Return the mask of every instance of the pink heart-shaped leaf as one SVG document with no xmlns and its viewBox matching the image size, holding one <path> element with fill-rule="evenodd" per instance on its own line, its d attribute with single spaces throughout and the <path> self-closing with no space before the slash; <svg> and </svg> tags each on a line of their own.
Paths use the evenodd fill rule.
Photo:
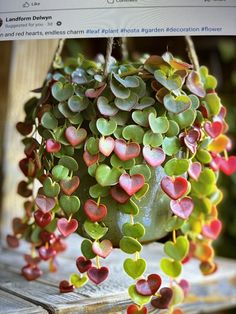
<svg viewBox="0 0 236 314">
<path fill-rule="evenodd" d="M 111 137 L 106 137 L 108 138 L 102 137 L 99 140 L 99 151 L 104 155 L 107 157 L 111 155 L 110 154 L 113 152 L 115 145 L 115 140 Z"/>
<path fill-rule="evenodd" d="M 174 179 L 168 176 L 165 176 L 161 181 L 161 187 L 162 189 L 171 199 L 176 200 L 180 198 L 187 192 L 188 188 L 188 182 L 185 178 L 181 177 L 177 177 Z"/>
<path fill-rule="evenodd" d="M 136 289 L 138 293 L 144 296 L 150 296 L 155 294 L 158 290 L 161 285 L 162 281 L 160 276 L 156 274 L 152 274 L 148 276 L 147 280 L 143 279 L 138 280 L 136 284 Z"/>
<path fill-rule="evenodd" d="M 190 164 L 188 171 L 189 176 L 193 179 L 197 181 L 200 175 L 202 170 L 202 166 L 200 162 L 194 162 Z"/>
<path fill-rule="evenodd" d="M 104 218 L 106 217 L 107 213 L 107 208 L 105 205 L 101 204 L 97 205 L 97 204 L 94 200 L 90 199 L 89 199 L 85 202 L 84 207 L 84 211 L 86 215 L 92 222 L 96 222 L 100 221 Z"/>
<path fill-rule="evenodd" d="M 68 280 L 64 280 L 60 282 L 59 287 L 60 293 L 66 293 L 73 292 L 74 290 L 74 286 L 67 281 Z"/>
<path fill-rule="evenodd" d="M 87 131 L 84 129 L 83 128 L 77 129 L 73 126 L 69 126 L 65 131 L 65 136 L 67 140 L 73 147 L 77 146 L 83 142 L 86 139 L 87 135 Z"/>
<path fill-rule="evenodd" d="M 97 267 L 92 267 L 88 270 L 87 274 L 89 279 L 97 285 L 106 280 L 109 274 L 109 269 L 107 267 L 95 268 Z"/>
<path fill-rule="evenodd" d="M 89 152 L 85 150 L 83 154 L 83 159 L 85 163 L 87 166 L 88 167 L 89 167 L 98 161 L 99 157 L 99 155 L 97 154 L 93 155 L 92 156 Z"/>
<path fill-rule="evenodd" d="M 165 158 L 166 157 L 164 151 L 163 152 L 162 148 L 151 148 L 151 147 L 147 145 L 143 147 L 143 156 L 145 160 L 150 166 L 155 167 L 159 166 L 164 162 Z"/>
<path fill-rule="evenodd" d="M 223 129 L 223 125 L 221 121 L 215 121 L 211 123 L 210 122 L 206 122 L 204 125 L 205 130 L 207 133 L 211 138 L 215 138 L 219 136 L 222 133 Z"/>
<path fill-rule="evenodd" d="M 231 156 L 227 159 L 223 157 L 221 159 L 219 164 L 220 170 L 224 173 L 229 176 L 235 173 L 236 171 L 236 156 Z"/>
<path fill-rule="evenodd" d="M 115 145 L 114 150 L 115 154 L 123 161 L 127 161 L 127 160 L 135 158 L 139 156 L 140 152 L 140 146 L 138 143 L 134 142 L 127 143 L 125 140 L 121 139 L 116 139 L 115 141 Z"/>
<path fill-rule="evenodd" d="M 132 196 L 134 194 L 142 188 L 145 182 L 144 176 L 141 174 L 137 174 L 130 176 L 129 174 L 125 173 L 121 175 L 119 179 L 119 183 L 120 185 L 128 195 Z"/>
<path fill-rule="evenodd" d="M 109 240 L 104 240 L 100 242 L 93 242 L 92 249 L 95 254 L 103 258 L 106 258 L 111 252 L 113 248 L 112 242 Z"/>
<path fill-rule="evenodd" d="M 78 176 L 73 176 L 71 179 L 63 180 L 60 181 L 60 185 L 62 190 L 64 193 L 65 194 L 69 196 L 74 193 L 77 189 L 80 183 L 80 180 Z"/>
<path fill-rule="evenodd" d="M 205 237 L 213 240 L 217 239 L 220 233 L 222 228 L 222 224 L 220 220 L 216 219 L 210 222 L 210 224 L 205 224 L 202 228 L 202 233 Z"/>
<path fill-rule="evenodd" d="M 197 146 L 197 142 L 199 139 L 200 134 L 199 130 L 195 129 L 191 129 L 185 136 L 184 138 L 184 142 L 185 144 L 193 154 L 196 152 Z"/>
<path fill-rule="evenodd" d="M 173 294 L 173 293 L 172 289 L 167 287 L 163 287 L 159 292 L 160 296 L 154 299 L 152 299 L 151 303 L 153 307 L 160 309 L 167 309 L 172 298 Z"/>
<path fill-rule="evenodd" d="M 38 251 L 39 253 L 40 258 L 45 261 L 46 261 L 52 258 L 56 255 L 56 252 L 54 248 L 52 247 L 47 247 L 41 246 L 43 247 L 40 247 Z"/>
<path fill-rule="evenodd" d="M 78 221 L 76 219 L 72 219 L 68 221 L 66 218 L 60 218 L 59 220 L 58 218 L 57 225 L 58 229 L 63 236 L 66 237 L 68 236 L 77 230 L 78 226 Z"/>
<path fill-rule="evenodd" d="M 172 212 L 177 216 L 183 219 L 187 219 L 191 214 L 193 210 L 194 206 L 194 204 L 191 198 L 189 197 L 185 197 L 180 200 L 171 200 L 170 205 Z"/>
<path fill-rule="evenodd" d="M 52 153 L 59 152 L 61 149 L 61 144 L 53 139 L 48 139 L 46 142 L 46 151 L 50 153 Z"/>
<path fill-rule="evenodd" d="M 132 304 L 128 306 L 127 310 L 127 314 L 147 314 L 148 312 L 147 308 L 145 306 L 141 307 L 139 307 L 139 306 L 135 304 Z"/>
<path fill-rule="evenodd" d="M 22 266 L 21 273 L 28 281 L 30 281 L 35 280 L 41 276 L 42 275 L 42 271 L 39 269 L 37 265 L 27 265 L 23 267 Z"/>
<path fill-rule="evenodd" d="M 130 198 L 130 196 L 118 185 L 113 186 L 110 190 L 110 193 L 113 199 L 119 203 L 122 204 L 126 203 Z"/>
<path fill-rule="evenodd" d="M 80 272 L 81 273 L 87 272 L 92 266 L 92 261 L 88 259 L 88 260 L 84 258 L 86 257 L 81 256 L 79 257 L 78 257 L 76 261 L 76 265 L 78 269 Z"/>
<path fill-rule="evenodd" d="M 179 285 L 182 289 L 184 293 L 185 298 L 188 294 L 190 290 L 190 286 L 189 281 L 185 280 L 186 279 L 181 279 L 179 283 L 178 283 Z"/>
<path fill-rule="evenodd" d="M 85 96 L 89 98 L 98 98 L 102 93 L 103 92 L 107 85 L 106 83 L 102 83 L 102 84 L 99 88 L 95 89 L 87 89 L 85 93 Z"/>
<path fill-rule="evenodd" d="M 41 194 L 37 195 L 37 196 L 35 200 L 36 205 L 40 208 L 39 209 L 45 213 L 50 211 L 54 208 L 56 203 L 54 199 L 52 198 L 47 197 L 43 195 L 39 195 Z"/>
<path fill-rule="evenodd" d="M 42 210 L 38 210 L 34 212 L 34 216 L 36 224 L 40 227 L 43 228 L 45 227 L 51 222 L 52 218 L 51 214 L 47 212 L 45 214 Z"/>
</svg>

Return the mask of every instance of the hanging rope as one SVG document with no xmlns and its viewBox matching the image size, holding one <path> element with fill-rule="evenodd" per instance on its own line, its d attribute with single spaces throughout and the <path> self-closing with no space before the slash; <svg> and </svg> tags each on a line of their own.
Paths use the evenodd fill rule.
<svg viewBox="0 0 236 314">
<path fill-rule="evenodd" d="M 107 41 L 106 54 L 105 58 L 104 71 L 104 78 L 107 78 L 109 65 L 110 59 L 112 52 L 113 45 L 114 39 L 113 37 L 109 37 Z"/>
<path fill-rule="evenodd" d="M 122 37 L 121 40 L 121 47 L 122 61 L 124 61 L 128 59 L 128 54 L 127 43 L 127 39 L 126 37 Z"/>
<path fill-rule="evenodd" d="M 193 41 L 191 37 L 192 36 L 185 36 L 185 38 L 187 45 L 188 55 L 190 60 L 193 65 L 195 70 L 198 72 L 199 72 L 199 63 L 195 48 Z"/>
</svg>

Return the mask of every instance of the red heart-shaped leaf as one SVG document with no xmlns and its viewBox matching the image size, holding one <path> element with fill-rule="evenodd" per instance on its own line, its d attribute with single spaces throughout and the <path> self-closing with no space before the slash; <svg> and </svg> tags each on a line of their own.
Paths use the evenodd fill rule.
<svg viewBox="0 0 236 314">
<path fill-rule="evenodd" d="M 97 285 L 106 280 L 109 274 L 109 269 L 107 267 L 95 268 L 97 267 L 92 267 L 88 270 L 87 274 L 89 279 Z"/>
<path fill-rule="evenodd" d="M 43 247 L 40 247 L 38 251 L 39 253 L 39 255 L 41 259 L 46 261 L 52 258 L 56 255 L 56 252 L 54 248 L 52 247 L 47 247 L 41 246 Z"/>
<path fill-rule="evenodd" d="M 110 193 L 113 199 L 119 203 L 122 204 L 126 203 L 130 198 L 130 196 L 118 185 L 113 186 L 110 190 Z"/>
<path fill-rule="evenodd" d="M 64 193 L 65 194 L 69 196 L 74 193 L 77 189 L 80 183 L 80 180 L 78 176 L 73 176 L 71 179 L 63 180 L 60 181 L 60 185 L 62 190 Z"/>
<path fill-rule="evenodd" d="M 19 239 L 14 235 L 7 235 L 6 238 L 7 243 L 9 247 L 14 248 L 20 247 L 19 246 Z"/>
<path fill-rule="evenodd" d="M 20 181 L 17 188 L 17 193 L 23 197 L 26 197 L 27 198 L 31 196 L 32 194 L 32 190 L 28 188 L 28 183 L 24 181 Z"/>
<path fill-rule="evenodd" d="M 84 151 L 83 155 L 83 159 L 87 166 L 88 167 L 89 167 L 98 161 L 99 157 L 99 155 L 98 154 L 92 155 L 87 151 Z"/>
<path fill-rule="evenodd" d="M 115 145 L 115 140 L 111 137 L 106 137 L 108 138 L 102 137 L 99 140 L 99 151 L 104 155 L 107 157 L 111 155 L 110 154 L 113 152 Z"/>
<path fill-rule="evenodd" d="M 202 167 L 201 163 L 199 162 L 194 162 L 190 164 L 188 171 L 189 176 L 193 179 L 197 181 L 201 173 Z"/>
<path fill-rule="evenodd" d="M 45 213 L 50 211 L 55 207 L 56 203 L 54 199 L 52 198 L 47 197 L 43 195 L 37 195 L 36 199 L 35 200 L 36 205 L 40 208 L 39 209 Z"/>
<path fill-rule="evenodd" d="M 155 167 L 159 166 L 164 162 L 165 158 L 166 157 L 164 151 L 163 152 L 162 148 L 151 148 L 151 147 L 147 145 L 143 147 L 143 156 L 146 161 L 150 166 Z"/>
<path fill-rule="evenodd" d="M 219 219 L 215 219 L 210 222 L 210 224 L 207 224 L 202 227 L 202 233 L 205 237 L 213 240 L 217 239 L 220 233 L 222 228 L 222 224 L 220 220 Z"/>
<path fill-rule="evenodd" d="M 26 122 L 19 122 L 16 124 L 16 128 L 17 130 L 21 135 L 25 136 L 31 133 L 33 129 L 33 127 L 32 123 Z"/>
<path fill-rule="evenodd" d="M 79 257 L 78 257 L 76 261 L 76 265 L 78 269 L 80 272 L 81 273 L 87 272 L 92 266 L 92 261 L 88 259 L 88 260 L 84 258 L 86 257 L 81 256 Z"/>
<path fill-rule="evenodd" d="M 40 263 L 41 259 L 39 256 L 34 257 L 28 254 L 24 254 L 24 258 L 27 263 L 27 264 L 32 265 L 38 265 L 36 264 Z"/>
<path fill-rule="evenodd" d="M 207 133 L 211 138 L 215 138 L 221 134 L 223 130 L 223 125 L 221 121 L 215 121 L 211 123 L 210 122 L 206 122 L 204 125 L 205 130 Z"/>
<path fill-rule="evenodd" d="M 224 173 L 229 176 L 236 172 L 236 156 L 231 156 L 227 159 L 223 157 L 221 159 L 219 164 L 220 170 Z"/>
<path fill-rule="evenodd" d="M 204 276 L 205 274 L 205 276 L 210 275 L 216 272 L 218 268 L 217 264 L 212 261 L 202 261 L 199 267 Z"/>
<path fill-rule="evenodd" d="M 99 221 L 101 221 L 107 214 L 107 209 L 105 205 L 101 204 L 97 205 L 97 204 L 94 200 L 90 199 L 89 199 L 85 202 L 84 207 L 84 211 L 87 216 L 90 220 L 94 222 Z"/>
<path fill-rule="evenodd" d="M 140 152 L 140 146 L 138 143 L 134 142 L 127 143 L 124 139 L 116 139 L 115 141 L 115 145 L 114 150 L 115 154 L 123 161 L 127 161 L 127 160 L 135 158 L 139 156 Z"/>
<path fill-rule="evenodd" d="M 38 210 L 34 212 L 34 216 L 36 224 L 40 227 L 43 228 L 48 225 L 51 221 L 52 220 L 52 216 L 51 214 L 47 212 L 48 213 L 44 213 L 42 210 Z"/>
<path fill-rule="evenodd" d="M 153 295 L 157 292 L 160 287 L 162 282 L 161 277 L 157 274 L 152 274 L 148 276 L 147 280 L 143 279 L 138 280 L 136 284 L 136 289 L 138 293 L 144 296 L 149 296 Z"/>
<path fill-rule="evenodd" d="M 183 219 L 187 219 L 191 214 L 193 210 L 194 206 L 194 204 L 191 198 L 189 197 L 185 197 L 180 200 L 171 200 L 170 205 L 172 212 L 177 216 Z"/>
<path fill-rule="evenodd" d="M 130 176 L 129 174 L 125 173 L 120 176 L 119 181 L 120 186 L 124 189 L 127 194 L 131 196 L 141 189 L 143 186 L 145 182 L 144 176 L 141 174 L 137 174 Z"/>
<path fill-rule="evenodd" d="M 161 181 L 161 187 L 162 189 L 171 199 L 176 200 L 180 198 L 187 192 L 188 188 L 188 182 L 185 178 L 181 177 L 177 177 L 174 179 L 168 176 L 165 176 Z"/>
<path fill-rule="evenodd" d="M 22 266 L 21 273 L 28 281 L 30 281 L 34 280 L 38 278 L 42 275 L 42 271 L 39 269 L 37 265 L 27 265 L 23 267 Z"/>
<path fill-rule="evenodd" d="M 25 158 L 21 160 L 20 159 L 19 166 L 20 168 L 23 173 L 26 177 L 34 177 L 36 173 L 36 166 L 33 160 L 31 159 L 33 158 Z"/>
<path fill-rule="evenodd" d="M 65 280 L 61 281 L 59 285 L 60 293 L 66 293 L 73 292 L 74 290 L 74 286 L 67 281 L 68 280 Z"/>
<path fill-rule="evenodd" d="M 52 246 L 56 251 L 57 253 L 64 252 L 67 248 L 67 244 L 59 237 L 58 237 L 53 241 L 52 242 Z"/>
<path fill-rule="evenodd" d="M 147 308 L 145 306 L 141 307 L 137 306 L 139 305 L 133 304 L 131 305 L 129 305 L 127 309 L 127 314 L 147 314 L 148 312 Z"/>
<path fill-rule="evenodd" d="M 61 144 L 53 139 L 48 139 L 46 142 L 46 151 L 50 153 L 52 153 L 59 152 L 61 149 Z"/>
<path fill-rule="evenodd" d="M 101 243 L 95 241 L 94 243 L 93 241 L 92 249 L 95 254 L 103 258 L 106 258 L 111 252 L 113 248 L 112 242 L 109 240 L 104 240 L 100 242 Z"/>
<path fill-rule="evenodd" d="M 23 234 L 26 230 L 27 228 L 27 224 L 23 223 L 22 219 L 17 217 L 14 217 L 12 221 L 12 225 L 13 231 L 15 235 L 19 234 Z"/>
<path fill-rule="evenodd" d="M 51 233 L 45 230 L 42 230 L 40 233 L 40 239 L 44 242 L 42 243 L 47 243 L 47 242 L 51 243 L 54 242 L 56 237 L 54 233 Z"/>
<path fill-rule="evenodd" d="M 163 287 L 159 292 L 160 295 L 161 296 L 156 298 L 151 301 L 152 306 L 159 309 L 167 309 L 172 298 L 173 294 L 173 293 L 172 289 L 167 287 Z"/>
<path fill-rule="evenodd" d="M 65 131 L 65 136 L 67 140 L 73 147 L 77 146 L 83 142 L 86 139 L 87 135 L 87 131 L 84 129 L 83 128 L 77 129 L 73 126 L 69 126 Z"/>
<path fill-rule="evenodd" d="M 59 218 L 57 222 L 57 227 L 58 229 L 65 238 L 77 230 L 78 226 L 78 221 L 76 219 L 72 219 L 68 221 L 66 218 Z"/>
</svg>

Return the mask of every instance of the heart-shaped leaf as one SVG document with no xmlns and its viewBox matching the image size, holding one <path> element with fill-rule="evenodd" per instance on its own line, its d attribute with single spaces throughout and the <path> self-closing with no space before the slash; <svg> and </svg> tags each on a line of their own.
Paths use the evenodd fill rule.
<svg viewBox="0 0 236 314">
<path fill-rule="evenodd" d="M 122 160 L 119 158 L 114 154 L 113 154 L 110 159 L 110 164 L 111 162 L 112 167 L 118 168 L 131 169 L 135 164 L 135 160 L 134 158 L 126 160 Z M 130 157 L 129 153 L 126 155 L 125 151 L 119 150 L 119 152 L 116 148 L 116 150 L 121 157 L 127 159 L 125 158 Z M 126 151 L 126 148 L 125 149 Z M 130 151 L 131 153 L 131 150 Z"/>
<path fill-rule="evenodd" d="M 135 285 L 131 285 L 128 290 L 129 295 L 133 302 L 141 306 L 146 304 L 150 302 L 151 298 L 151 296 L 145 296 L 141 295 L 136 291 L 136 287 Z"/>
<path fill-rule="evenodd" d="M 88 98 L 84 97 L 76 96 L 78 95 L 73 95 L 73 96 L 69 98 L 68 102 L 68 106 L 72 112 L 80 112 L 84 110 L 88 107 L 89 103 L 89 102 Z"/>
<path fill-rule="evenodd" d="M 147 279 L 148 280 L 142 279 L 138 280 L 136 284 L 136 291 L 140 294 L 144 296 L 148 296 L 155 295 L 161 285 L 162 281 L 160 276 L 157 274 L 150 274 Z"/>
<path fill-rule="evenodd" d="M 60 165 L 62 165 L 72 171 L 77 171 L 79 167 L 78 168 L 78 164 L 77 162 L 73 157 L 69 156 L 64 156 L 61 158 L 60 159 L 58 163 Z"/>
<path fill-rule="evenodd" d="M 151 172 L 149 166 L 142 164 L 138 165 L 136 165 L 131 168 L 130 170 L 130 174 L 131 176 L 137 174 L 142 174 L 144 177 L 146 182 L 148 182 L 150 180 L 151 176 Z"/>
<path fill-rule="evenodd" d="M 215 219 L 210 222 L 210 224 L 205 224 L 202 228 L 202 234 L 206 237 L 213 240 L 217 239 L 220 233 L 222 228 L 222 224 L 220 220 L 219 219 Z"/>
<path fill-rule="evenodd" d="M 139 211 L 139 209 L 137 205 L 130 199 L 128 200 L 130 201 L 128 201 L 124 204 L 123 205 L 121 204 L 118 205 L 118 209 L 122 212 L 126 214 L 134 215 L 132 216 L 138 215 Z"/>
<path fill-rule="evenodd" d="M 110 135 L 114 133 L 117 127 L 117 122 L 116 124 L 115 120 L 109 119 L 111 120 L 107 120 L 104 118 L 99 118 L 96 123 L 97 128 L 100 133 L 104 136 L 106 136 Z"/>
<path fill-rule="evenodd" d="M 85 202 L 84 207 L 84 211 L 87 217 L 93 222 L 100 221 L 104 218 L 106 217 L 107 213 L 107 207 L 103 204 L 97 204 L 94 200 L 90 199 L 89 199 Z"/>
<path fill-rule="evenodd" d="M 141 110 L 137 110 L 132 113 L 132 118 L 135 123 L 139 125 L 144 127 L 148 127 L 149 123 L 148 118 L 150 113 L 154 113 L 152 114 L 156 115 L 156 110 L 152 107 L 153 108 L 148 108 L 142 111 Z"/>
<path fill-rule="evenodd" d="M 98 222 L 93 222 L 86 220 L 84 223 L 84 228 L 87 234 L 93 239 L 97 241 L 98 240 L 104 236 L 107 233 L 108 229 L 109 228 L 101 226 Z"/>
<path fill-rule="evenodd" d="M 95 255 L 92 249 L 92 244 L 94 243 L 90 240 L 86 239 L 84 239 L 81 244 L 81 250 L 82 254 L 87 258 L 85 259 L 93 259 L 96 255 L 96 253 Z"/>
<path fill-rule="evenodd" d="M 183 82 L 181 77 L 179 75 L 175 74 L 168 76 L 167 76 L 165 72 L 161 70 L 157 70 L 154 72 L 154 76 L 157 81 L 166 88 L 171 91 L 173 91 L 179 89 L 182 85 Z"/>
<path fill-rule="evenodd" d="M 150 130 L 146 132 L 145 133 L 143 139 L 143 145 L 148 145 L 155 148 L 161 145 L 163 141 L 163 137 L 162 134 L 158 133 L 154 133 Z"/>
<path fill-rule="evenodd" d="M 168 258 L 162 258 L 160 262 L 160 267 L 163 272 L 168 276 L 172 278 L 175 278 L 179 276 L 182 270 L 182 266 L 180 262 L 178 261 L 173 260 Z"/>
<path fill-rule="evenodd" d="M 174 230 L 180 229 L 184 223 L 184 220 L 176 216 L 171 216 L 167 221 L 165 229 L 168 232 L 172 232 Z"/>
<path fill-rule="evenodd" d="M 100 113 L 104 116 L 112 116 L 117 115 L 115 114 L 119 111 L 118 108 L 113 104 L 115 103 L 109 102 L 107 98 L 103 96 L 100 96 L 97 101 L 97 106 Z"/>
<path fill-rule="evenodd" d="M 161 295 L 151 301 L 152 306 L 159 309 L 166 309 L 168 308 L 172 298 L 173 294 L 173 292 L 171 288 L 167 287 L 162 287 L 158 293 Z"/>
<path fill-rule="evenodd" d="M 169 122 L 167 118 L 165 117 L 158 117 L 156 118 L 154 113 L 150 113 L 148 117 L 150 127 L 153 133 L 166 133 L 168 130 L 169 126 Z"/>
<path fill-rule="evenodd" d="M 60 293 L 69 293 L 74 291 L 74 286 L 67 281 L 68 280 L 64 280 L 60 282 L 59 287 Z"/>
<path fill-rule="evenodd" d="M 60 198 L 59 203 L 61 207 L 66 213 L 68 216 L 75 213 L 79 210 L 80 206 L 80 201 L 78 197 L 74 195 L 72 196 L 62 195 Z"/>
<path fill-rule="evenodd" d="M 187 219 L 191 214 L 194 208 L 194 204 L 191 198 L 189 197 L 185 197 L 178 201 L 172 200 L 171 199 L 170 205 L 172 212 L 177 216 L 183 219 Z"/>
<path fill-rule="evenodd" d="M 189 167 L 189 161 L 186 159 L 182 159 L 172 158 L 165 164 L 164 169 L 166 174 L 170 176 L 176 176 L 181 175 L 187 172 L 187 171 Z"/>
<path fill-rule="evenodd" d="M 87 273 L 88 277 L 93 283 L 97 284 L 97 285 L 106 280 L 109 274 L 109 270 L 108 268 L 103 266 L 104 267 L 99 268 L 93 267 L 90 268 Z"/>
<path fill-rule="evenodd" d="M 63 180 L 67 179 L 67 178 L 69 174 L 69 169 L 61 165 L 57 165 L 53 167 L 52 172 L 53 178 L 57 181 Z"/>
<path fill-rule="evenodd" d="M 51 153 L 55 153 L 60 151 L 61 149 L 61 144 L 53 139 L 48 139 L 46 142 L 46 148 L 47 152 Z"/>
<path fill-rule="evenodd" d="M 109 195 L 109 187 L 103 187 L 98 184 L 96 184 L 92 186 L 89 189 L 89 193 L 91 197 L 97 199 L 99 197 L 105 197 Z"/>
<path fill-rule="evenodd" d="M 77 146 L 83 142 L 86 139 L 87 135 L 87 131 L 84 129 L 83 128 L 77 129 L 73 126 L 69 126 L 65 131 L 65 136 L 67 140 L 73 147 Z"/>
<path fill-rule="evenodd" d="M 74 193 L 77 189 L 80 183 L 80 181 L 79 177 L 75 176 L 74 175 L 71 179 L 61 180 L 60 183 L 61 188 L 64 193 L 65 194 L 69 196 Z"/>
<path fill-rule="evenodd" d="M 92 266 L 92 261 L 89 259 L 87 259 L 83 256 L 81 256 L 76 259 L 76 265 L 78 269 L 80 272 L 81 273 L 87 272 L 89 268 L 93 267 Z"/>
<path fill-rule="evenodd" d="M 135 239 L 131 237 L 127 236 L 123 236 L 119 243 L 119 246 L 121 250 L 128 254 L 134 254 L 136 252 L 140 252 L 142 249 L 142 245 Z"/>
<path fill-rule="evenodd" d="M 115 140 L 111 137 L 106 137 L 108 138 L 102 137 L 99 140 L 99 151 L 104 155 L 107 157 L 110 156 L 110 155 L 114 149 L 115 145 Z"/>
<path fill-rule="evenodd" d="M 180 128 L 180 129 L 184 129 L 192 125 L 196 118 L 196 111 L 191 108 L 190 108 L 185 111 L 181 113 L 177 114 L 169 113 L 171 119 L 177 122 Z"/>
<path fill-rule="evenodd" d="M 140 308 L 139 306 L 135 304 L 132 304 L 128 306 L 127 310 L 127 314 L 147 314 L 148 312 L 147 313 L 147 308 L 144 306 Z"/>
<path fill-rule="evenodd" d="M 63 236 L 66 237 L 68 236 L 77 230 L 78 226 L 78 221 L 75 219 L 68 220 L 64 218 L 60 218 L 59 220 L 58 218 L 57 225 L 58 229 Z"/>
<path fill-rule="evenodd" d="M 207 102 L 205 102 L 207 110 L 210 116 L 217 116 L 219 114 L 221 107 L 221 101 L 217 94 L 215 93 L 209 93 L 205 96 L 204 100 Z"/>
<path fill-rule="evenodd" d="M 123 172 L 119 169 L 115 168 L 111 168 L 108 166 L 104 164 L 102 164 L 97 167 L 95 176 L 98 183 L 99 184 L 104 187 L 105 186 L 109 186 L 117 184 L 122 173 Z"/>
<path fill-rule="evenodd" d="M 178 138 L 175 136 L 173 137 L 165 137 L 162 144 L 162 148 L 165 154 L 169 156 L 171 156 L 179 152 L 181 145 L 180 147 L 180 142 Z"/>
<path fill-rule="evenodd" d="M 184 95 L 177 96 L 176 98 L 171 95 L 172 94 L 168 94 L 166 95 L 165 95 L 163 100 L 165 108 L 170 112 L 175 113 L 173 114 L 178 114 L 185 111 L 191 107 L 191 100 L 188 96 Z"/>
<path fill-rule="evenodd" d="M 192 162 L 194 163 L 191 163 L 189 167 L 188 172 L 189 175 L 192 179 L 197 181 L 201 173 L 202 169 L 201 163 L 197 162 Z"/>
<path fill-rule="evenodd" d="M 55 198 L 50 198 L 43 195 L 37 195 L 36 200 L 35 198 L 35 202 L 39 209 L 40 209 L 45 213 L 50 211 L 55 207 L 56 203 L 54 199 Z M 18 223 L 20 226 L 22 225 Z"/>
<path fill-rule="evenodd" d="M 136 105 L 135 109 L 137 109 L 141 110 L 152 106 L 155 104 L 155 99 L 154 99 L 151 97 L 147 96 L 142 97 L 143 96 L 144 95 L 140 96 L 140 89 L 139 91 L 135 91 L 136 95 L 137 93 L 140 98 L 141 96 L 142 98 L 138 101 L 140 102 Z"/>
<path fill-rule="evenodd" d="M 186 81 L 186 85 L 191 92 L 196 95 L 202 98 L 203 97 L 204 97 L 206 93 L 203 85 L 201 81 L 201 79 L 198 73 L 198 72 L 192 70 L 189 74 Z"/>
<path fill-rule="evenodd" d="M 52 90 L 52 94 L 55 99 L 61 102 L 62 102 L 68 99 L 73 95 L 74 91 L 74 90 L 73 86 L 69 83 L 62 84 L 64 83 L 57 81 L 59 82 L 54 83 L 51 90 Z"/>
<path fill-rule="evenodd" d="M 201 173 L 198 179 L 198 181 L 191 181 L 191 185 L 193 192 L 195 192 L 197 195 L 206 196 L 210 195 L 213 191 L 215 187 L 216 179 L 216 177 L 213 171 L 214 170 L 208 169 L 210 168 L 205 168 Z"/>
<path fill-rule="evenodd" d="M 140 223 L 130 224 L 132 223 L 125 223 L 122 227 L 122 231 L 124 235 L 130 237 L 138 239 L 144 236 L 145 232 L 145 230 L 144 226 Z"/>
<path fill-rule="evenodd" d="M 100 242 L 95 241 L 92 246 L 92 249 L 95 254 L 103 258 L 106 258 L 111 252 L 113 248 L 112 242 L 111 241 L 106 239 Z"/>
<path fill-rule="evenodd" d="M 88 281 L 88 277 L 85 275 L 82 276 L 75 273 L 74 273 L 70 275 L 70 280 L 71 284 L 73 284 L 75 288 L 79 288 L 84 286 L 87 282 Z"/>
<path fill-rule="evenodd" d="M 130 112 L 137 104 L 138 102 L 138 97 L 136 93 L 131 92 L 128 98 L 123 99 L 121 98 L 116 98 L 114 102 L 116 107 L 121 110 Z"/>
<path fill-rule="evenodd" d="M 123 137 L 127 140 L 132 140 L 134 142 L 141 144 L 143 141 L 144 131 L 142 127 L 135 125 L 130 124 L 123 129 L 122 133 Z"/>
<path fill-rule="evenodd" d="M 58 125 L 58 121 L 55 117 L 51 112 L 45 112 L 42 117 L 41 119 L 41 123 L 46 129 L 50 129 L 52 130 L 56 129 Z"/>
<path fill-rule="evenodd" d="M 53 180 L 49 177 L 48 177 L 44 180 L 43 185 L 43 189 L 45 196 L 49 197 L 53 197 L 52 198 L 57 196 L 58 195 L 60 191 L 60 187 L 58 183 L 51 181 Z"/>
<path fill-rule="evenodd" d="M 163 152 L 162 148 L 152 148 L 149 146 L 144 146 L 143 149 L 143 156 L 145 160 L 149 165 L 153 167 L 157 167 L 161 165 L 164 161 L 166 156 L 165 155 L 164 150 Z"/>
<path fill-rule="evenodd" d="M 126 141 L 122 139 L 116 139 L 115 141 L 115 145 L 114 150 L 115 154 L 123 161 L 125 161 L 138 157 L 138 156 L 140 153 L 140 146 L 138 143 L 134 142 L 126 143 Z"/>
<path fill-rule="evenodd" d="M 131 278 L 136 279 L 142 276 L 146 269 L 146 262 L 144 259 L 140 259 L 134 260 L 130 258 L 129 258 L 125 260 L 123 265 L 125 271 Z"/>
<path fill-rule="evenodd" d="M 223 125 L 221 121 L 213 121 L 212 123 L 208 122 L 207 121 L 204 125 L 205 130 L 207 133 L 211 138 L 215 138 L 219 136 L 222 133 L 223 129 Z"/>
<path fill-rule="evenodd" d="M 185 178 L 181 177 L 177 177 L 173 179 L 172 177 L 166 176 L 161 181 L 161 187 L 162 189 L 171 199 L 176 200 L 180 198 L 187 192 L 188 188 L 188 182 Z"/>
<path fill-rule="evenodd" d="M 172 258 L 176 261 L 180 261 L 184 259 L 188 253 L 189 251 L 189 243 L 186 237 L 182 236 L 177 237 L 177 238 L 175 243 L 171 241 L 167 241 L 164 246 L 164 251 L 168 256 Z"/>
<path fill-rule="evenodd" d="M 124 99 L 129 97 L 130 95 L 130 89 L 126 88 L 121 84 L 113 77 L 112 78 L 112 79 L 110 83 L 110 87 L 112 92 L 116 97 Z"/>
</svg>

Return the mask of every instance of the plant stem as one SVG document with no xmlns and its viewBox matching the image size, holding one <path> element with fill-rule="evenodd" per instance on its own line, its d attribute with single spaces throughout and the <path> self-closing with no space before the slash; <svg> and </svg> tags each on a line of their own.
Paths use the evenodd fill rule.
<svg viewBox="0 0 236 314">
<path fill-rule="evenodd" d="M 193 41 L 191 37 L 192 36 L 185 36 L 185 38 L 187 45 L 187 49 L 189 58 L 194 67 L 194 68 L 199 74 L 199 63 L 197 55 Z"/>
<path fill-rule="evenodd" d="M 176 243 L 176 230 L 173 230 L 173 235 L 172 233 L 173 237 L 173 242 Z"/>
<path fill-rule="evenodd" d="M 106 79 L 108 75 L 108 71 L 110 58 L 111 57 L 113 44 L 114 39 L 115 38 L 111 37 L 109 39 L 108 37 L 107 43 L 106 54 L 105 58 L 104 73 L 104 78 Z"/>
<path fill-rule="evenodd" d="M 101 268 L 98 254 L 96 257 L 96 264 L 97 268 Z"/>
</svg>

